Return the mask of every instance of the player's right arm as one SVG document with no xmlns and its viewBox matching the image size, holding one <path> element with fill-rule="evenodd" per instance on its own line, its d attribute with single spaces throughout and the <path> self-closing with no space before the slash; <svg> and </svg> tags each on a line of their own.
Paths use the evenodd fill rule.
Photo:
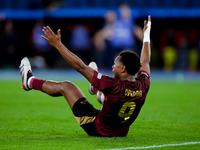
<svg viewBox="0 0 200 150">
<path fill-rule="evenodd" d="M 141 66 L 140 70 L 144 70 L 145 71 L 150 75 L 150 58 L 151 54 L 150 43 L 150 34 L 151 22 L 151 18 L 149 14 L 148 19 L 148 24 L 146 20 L 145 19 L 144 24 L 143 33 L 144 31 L 143 45 L 141 53 L 141 57 L 140 58 L 141 62 Z"/>
<path fill-rule="evenodd" d="M 42 30 L 45 35 L 45 36 L 42 35 L 41 37 L 47 41 L 49 42 L 49 44 L 56 48 L 63 57 L 74 69 L 80 73 L 81 73 L 91 84 L 94 73 L 94 69 L 93 69 L 85 64 L 79 57 L 74 54 L 69 50 L 62 44 L 61 39 L 60 28 L 57 32 L 57 34 L 54 33 L 49 26 L 45 27 L 44 26 L 43 30 Z"/>
</svg>

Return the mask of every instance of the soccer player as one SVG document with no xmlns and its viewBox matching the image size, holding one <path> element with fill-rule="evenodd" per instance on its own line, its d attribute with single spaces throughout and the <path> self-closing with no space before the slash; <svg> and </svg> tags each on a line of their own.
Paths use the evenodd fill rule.
<svg viewBox="0 0 200 150">
<path fill-rule="evenodd" d="M 96 65 L 94 62 L 88 67 L 84 62 L 65 47 L 61 42 L 60 28 L 57 32 L 57 35 L 53 33 L 50 27 L 44 27 L 43 30 L 45 36 L 41 36 L 50 43 L 49 44 L 55 47 L 69 64 L 77 71 L 83 75 L 91 84 L 93 90 L 89 91 L 100 95 L 101 101 L 103 97 L 102 109 L 100 110 L 95 109 L 88 101 L 80 89 L 75 85 L 69 81 L 59 82 L 49 81 L 36 78 L 33 76 L 30 64 L 27 58 L 23 58 L 20 65 L 20 71 L 22 79 L 22 88 L 27 91 L 32 89 L 39 90 L 51 96 L 64 96 L 73 112 L 76 119 L 79 124 L 89 136 L 103 136 L 107 137 L 126 136 L 129 130 L 130 125 L 132 124 L 137 117 L 143 105 L 150 86 L 150 52 L 150 39 L 151 17 L 148 15 L 148 24 L 145 19 L 143 31 L 144 31 L 143 45 L 141 53 L 141 58 L 135 53 L 131 51 L 122 51 L 114 60 L 113 70 L 114 76 L 110 77 L 102 74 L 97 71 Z M 135 76 L 137 72 L 137 77 Z"/>
</svg>

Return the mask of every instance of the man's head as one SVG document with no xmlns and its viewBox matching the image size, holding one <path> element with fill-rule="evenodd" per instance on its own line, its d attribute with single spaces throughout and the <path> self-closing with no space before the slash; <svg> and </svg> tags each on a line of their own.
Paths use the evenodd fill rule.
<svg viewBox="0 0 200 150">
<path fill-rule="evenodd" d="M 122 74 L 123 73 L 127 72 L 127 74 L 131 75 L 135 75 L 139 70 L 141 66 L 140 61 L 140 57 L 134 52 L 129 50 L 125 50 L 121 52 L 120 52 L 118 56 L 116 58 L 114 62 L 113 69 L 115 79 L 116 78 L 120 79 L 120 78 Z"/>
<path fill-rule="evenodd" d="M 125 64 L 126 69 L 128 74 L 135 75 L 139 70 L 141 66 L 140 61 L 140 57 L 134 52 L 129 50 L 125 50 L 121 52 L 120 52 L 119 56 L 121 56 L 120 62 L 121 61 L 124 66 Z"/>
<path fill-rule="evenodd" d="M 121 4 L 119 7 L 120 15 L 121 19 L 130 19 L 131 17 L 131 9 L 129 5 L 125 4 Z"/>
<path fill-rule="evenodd" d="M 115 11 L 111 10 L 108 10 L 105 15 L 104 17 L 106 22 L 107 23 L 111 23 L 115 22 L 117 18 L 117 13 L 116 15 Z"/>
</svg>

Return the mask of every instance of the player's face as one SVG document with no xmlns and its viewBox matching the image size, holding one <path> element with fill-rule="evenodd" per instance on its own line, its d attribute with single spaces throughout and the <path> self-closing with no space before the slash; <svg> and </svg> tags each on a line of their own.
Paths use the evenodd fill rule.
<svg viewBox="0 0 200 150">
<path fill-rule="evenodd" d="M 121 58 L 121 56 L 117 56 L 114 61 L 114 65 L 112 66 L 113 70 L 112 70 L 114 74 L 114 76 L 113 77 L 117 79 L 120 79 L 121 77 L 121 69 L 123 64 L 122 64 L 120 60 Z"/>
</svg>

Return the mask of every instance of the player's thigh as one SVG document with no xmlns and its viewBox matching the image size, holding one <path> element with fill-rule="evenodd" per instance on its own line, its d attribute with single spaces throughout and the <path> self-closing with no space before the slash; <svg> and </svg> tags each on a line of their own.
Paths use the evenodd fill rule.
<svg viewBox="0 0 200 150">
<path fill-rule="evenodd" d="M 95 109 L 92 104 L 89 103 L 86 98 L 82 98 L 78 100 L 77 100 L 73 107 L 73 110 L 72 108 L 75 117 L 78 123 L 85 131 L 88 135 L 93 136 L 100 136 L 100 135 L 97 131 L 96 129 L 95 122 L 96 117 L 99 112 L 99 110 Z"/>
<path fill-rule="evenodd" d="M 81 98 L 85 97 L 85 95 L 83 93 L 76 85 L 69 81 L 65 81 L 60 83 L 61 85 L 60 91 L 67 101 L 71 109 L 72 109 L 74 104 L 75 104 L 75 102 Z"/>
</svg>

